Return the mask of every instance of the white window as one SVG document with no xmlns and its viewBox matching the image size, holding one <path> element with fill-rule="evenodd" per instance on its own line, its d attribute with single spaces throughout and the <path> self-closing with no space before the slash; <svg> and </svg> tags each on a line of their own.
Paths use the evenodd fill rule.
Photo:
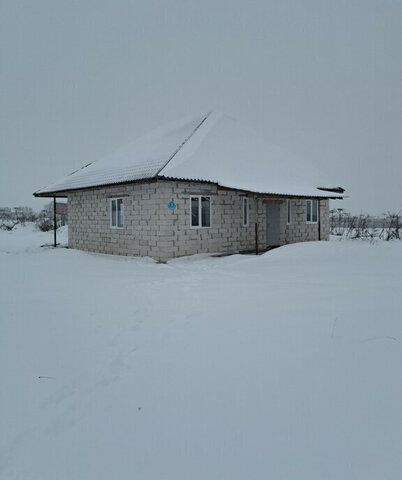
<svg viewBox="0 0 402 480">
<path fill-rule="evenodd" d="M 249 200 L 247 197 L 243 197 L 242 202 L 242 208 L 243 222 L 243 226 L 246 227 L 249 225 Z"/>
<path fill-rule="evenodd" d="M 306 222 L 309 223 L 317 223 L 318 221 L 318 200 L 316 199 L 306 200 Z"/>
<path fill-rule="evenodd" d="M 115 199 L 111 199 L 110 202 L 110 227 L 113 228 L 123 228 L 123 199 L 121 198 L 117 198 Z"/>
<path fill-rule="evenodd" d="M 291 224 L 291 200 L 289 199 L 286 200 L 287 212 L 287 223 L 288 225 Z"/>
<path fill-rule="evenodd" d="M 190 196 L 190 214 L 191 218 L 190 220 L 190 224 L 192 228 L 206 228 L 210 227 L 211 217 L 211 202 L 209 196 Z"/>
</svg>

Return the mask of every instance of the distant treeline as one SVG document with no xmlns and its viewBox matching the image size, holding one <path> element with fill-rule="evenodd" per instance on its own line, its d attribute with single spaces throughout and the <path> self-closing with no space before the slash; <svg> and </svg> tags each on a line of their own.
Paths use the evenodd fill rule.
<svg viewBox="0 0 402 480">
<path fill-rule="evenodd" d="M 380 238 L 385 240 L 402 239 L 401 228 L 401 212 L 395 213 L 389 212 L 385 213 L 381 216 L 372 216 L 368 214 L 353 215 L 342 208 L 330 210 L 330 233 L 337 236 L 355 239 L 360 238 Z"/>
<path fill-rule="evenodd" d="M 14 208 L 6 207 L 0 207 L 0 229 L 9 231 L 13 230 L 16 225 L 24 225 L 29 222 L 32 222 L 36 224 L 40 230 L 45 231 L 52 230 L 54 218 L 53 211 L 53 201 L 44 207 L 44 209 L 39 212 L 35 212 L 31 207 L 26 206 L 12 207 Z M 64 226 L 67 222 L 67 204 L 59 203 L 56 206 L 56 217 L 57 227 Z"/>
</svg>

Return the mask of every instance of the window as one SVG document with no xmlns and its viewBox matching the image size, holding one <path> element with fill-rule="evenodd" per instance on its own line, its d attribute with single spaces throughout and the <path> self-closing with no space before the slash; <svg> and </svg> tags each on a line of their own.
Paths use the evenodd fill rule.
<svg viewBox="0 0 402 480">
<path fill-rule="evenodd" d="M 291 224 L 291 200 L 289 199 L 286 200 L 287 212 L 287 224 Z"/>
<path fill-rule="evenodd" d="M 247 197 L 243 197 L 242 202 L 242 208 L 243 222 L 243 226 L 246 227 L 249 225 L 249 200 Z"/>
<path fill-rule="evenodd" d="M 123 200 L 122 198 L 119 198 L 115 199 L 111 199 L 110 202 L 110 224 L 111 228 L 123 228 Z"/>
<path fill-rule="evenodd" d="M 306 203 L 306 222 L 309 223 L 317 223 L 318 221 L 318 201 L 317 199 L 313 199 L 311 200 L 307 200 Z"/>
<path fill-rule="evenodd" d="M 191 214 L 191 222 L 190 224 L 192 228 L 206 228 L 210 227 L 210 219 L 211 215 L 210 208 L 210 196 L 190 196 Z"/>
</svg>

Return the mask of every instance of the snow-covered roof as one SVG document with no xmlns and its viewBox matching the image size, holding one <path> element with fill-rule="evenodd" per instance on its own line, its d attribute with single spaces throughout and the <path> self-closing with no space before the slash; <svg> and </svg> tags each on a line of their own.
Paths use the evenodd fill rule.
<svg viewBox="0 0 402 480">
<path fill-rule="evenodd" d="M 156 130 L 150 134 L 140 138 L 103 159 L 85 166 L 53 184 L 36 192 L 35 196 L 48 196 L 67 191 L 155 178 L 170 178 L 212 182 L 224 187 L 269 194 L 294 196 L 343 198 L 343 194 L 329 193 L 318 190 L 317 186 L 329 184 L 329 179 L 309 168 L 257 136 L 252 130 L 240 124 L 237 120 L 219 112 L 214 112 L 198 115 Z"/>
</svg>

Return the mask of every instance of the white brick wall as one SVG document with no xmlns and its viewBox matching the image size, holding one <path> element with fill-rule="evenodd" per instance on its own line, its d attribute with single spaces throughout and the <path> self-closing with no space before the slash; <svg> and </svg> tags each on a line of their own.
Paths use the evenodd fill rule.
<svg viewBox="0 0 402 480">
<path fill-rule="evenodd" d="M 306 223 L 306 199 L 291 199 L 291 223 L 287 226 L 287 211 L 286 202 L 283 203 L 281 210 L 281 221 L 284 225 L 284 243 L 287 244 L 305 241 L 329 240 L 329 200 L 325 199 L 319 200 L 320 224 L 310 224 Z M 321 238 L 319 238 L 319 225 L 321 230 Z"/>
<path fill-rule="evenodd" d="M 161 261 L 185 255 L 219 252 L 228 253 L 255 249 L 255 230 L 256 204 L 258 208 L 258 243 L 261 250 L 266 247 L 266 225 L 265 204 L 249 193 L 249 227 L 242 227 L 242 200 L 246 193 L 220 188 L 213 184 L 173 181 L 155 181 L 147 183 L 135 183 L 119 186 L 113 186 L 73 192 L 68 195 L 69 209 L 69 247 L 102 253 L 149 256 Z M 305 201 L 293 200 L 296 206 L 292 210 L 295 221 L 290 228 L 286 226 L 286 202 L 281 202 L 281 244 L 299 241 L 318 239 L 318 227 L 314 225 L 305 225 Z M 204 195 L 211 195 L 211 227 L 204 229 L 190 229 L 190 195 Z M 124 229 L 110 229 L 110 198 L 122 197 L 124 204 Z M 322 231 L 329 231 L 328 213 L 326 213 L 326 224 L 322 223 Z M 169 210 L 167 206 L 171 200 L 176 204 L 176 210 Z M 328 212 L 328 201 L 324 201 L 326 212 Z M 324 240 L 329 235 L 322 235 Z"/>
</svg>

